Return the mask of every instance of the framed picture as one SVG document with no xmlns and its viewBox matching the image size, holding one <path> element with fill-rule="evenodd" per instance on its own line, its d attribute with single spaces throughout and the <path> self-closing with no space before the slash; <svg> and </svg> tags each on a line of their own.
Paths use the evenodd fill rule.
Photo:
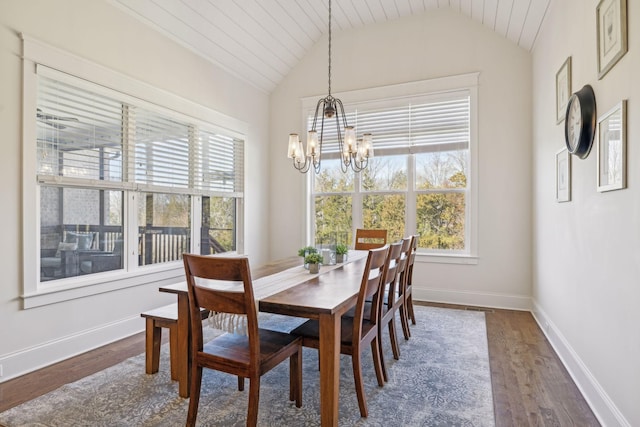
<svg viewBox="0 0 640 427">
<path fill-rule="evenodd" d="M 567 103 L 571 93 L 571 57 L 568 57 L 556 74 L 556 123 L 558 124 L 562 122 L 565 118 Z"/>
<path fill-rule="evenodd" d="M 597 184 L 597 190 L 601 192 L 622 189 L 626 187 L 626 99 L 619 103 L 610 111 L 605 114 L 598 119 L 597 162 L 598 167 Z"/>
<path fill-rule="evenodd" d="M 571 156 L 567 149 L 564 148 L 556 153 L 556 202 L 567 202 L 571 200 Z"/>
<path fill-rule="evenodd" d="M 601 0 L 598 5 L 596 10 L 597 20 L 597 39 L 598 79 L 602 79 L 607 72 L 611 69 L 628 50 L 627 43 L 627 0 Z"/>
</svg>

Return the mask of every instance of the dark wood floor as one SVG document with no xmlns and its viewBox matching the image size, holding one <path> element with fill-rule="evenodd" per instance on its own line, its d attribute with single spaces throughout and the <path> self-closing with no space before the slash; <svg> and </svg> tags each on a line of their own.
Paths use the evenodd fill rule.
<svg viewBox="0 0 640 427">
<path fill-rule="evenodd" d="M 579 426 L 584 427 L 600 425 L 534 320 L 530 313 L 506 310 L 484 310 L 486 314 L 488 342 L 493 390 L 494 408 L 497 426 Z M 0 412 L 42 395 L 63 385 L 118 363 L 130 357 L 144 352 L 144 333 L 134 336 L 15 379 L 0 384 Z M 428 304 L 443 307 L 459 308 L 463 307 L 439 304 Z"/>
</svg>

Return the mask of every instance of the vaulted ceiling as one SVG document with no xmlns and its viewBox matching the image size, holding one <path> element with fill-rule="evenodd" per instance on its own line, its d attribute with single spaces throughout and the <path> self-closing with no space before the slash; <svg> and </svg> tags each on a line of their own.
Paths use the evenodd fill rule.
<svg viewBox="0 0 640 427">
<path fill-rule="evenodd" d="M 206 59 L 266 92 L 271 92 L 308 51 L 328 30 L 328 0 L 109 0 L 115 5 Z M 334 32 L 425 13 L 438 8 L 449 8 L 481 23 L 527 50 L 531 50 L 551 0 L 332 0 L 332 28 Z"/>
</svg>

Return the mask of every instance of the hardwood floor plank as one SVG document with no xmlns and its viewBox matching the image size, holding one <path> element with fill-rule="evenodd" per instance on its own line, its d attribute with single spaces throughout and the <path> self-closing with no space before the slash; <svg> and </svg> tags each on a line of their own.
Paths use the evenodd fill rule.
<svg viewBox="0 0 640 427">
<path fill-rule="evenodd" d="M 544 335 L 529 312 L 493 309 L 481 309 L 485 311 L 496 427 L 521 426 L 569 426 L 592 427 L 601 426 Z M 47 393 L 67 383 L 72 382 L 118 363 L 130 357 L 144 352 L 144 332 L 12 380 L 0 384 L 0 412 Z M 457 305 L 413 302 L 417 304 L 460 309 L 466 308 Z M 167 341 L 166 333 L 162 340 Z"/>
</svg>

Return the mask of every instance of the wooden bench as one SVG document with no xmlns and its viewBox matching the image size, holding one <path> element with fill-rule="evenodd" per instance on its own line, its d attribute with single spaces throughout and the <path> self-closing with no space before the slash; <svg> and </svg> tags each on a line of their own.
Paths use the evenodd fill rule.
<svg viewBox="0 0 640 427">
<path fill-rule="evenodd" d="M 146 325 L 145 352 L 146 356 L 145 363 L 145 370 L 147 374 L 154 374 L 159 371 L 160 348 L 162 337 L 162 328 L 168 328 L 169 334 L 171 380 L 178 380 L 177 370 L 177 327 L 178 313 L 177 304 L 171 304 L 166 306 L 161 307 L 141 313 L 141 317 L 146 318 Z M 203 319 L 208 317 L 209 312 L 203 309 L 201 313 Z"/>
</svg>

